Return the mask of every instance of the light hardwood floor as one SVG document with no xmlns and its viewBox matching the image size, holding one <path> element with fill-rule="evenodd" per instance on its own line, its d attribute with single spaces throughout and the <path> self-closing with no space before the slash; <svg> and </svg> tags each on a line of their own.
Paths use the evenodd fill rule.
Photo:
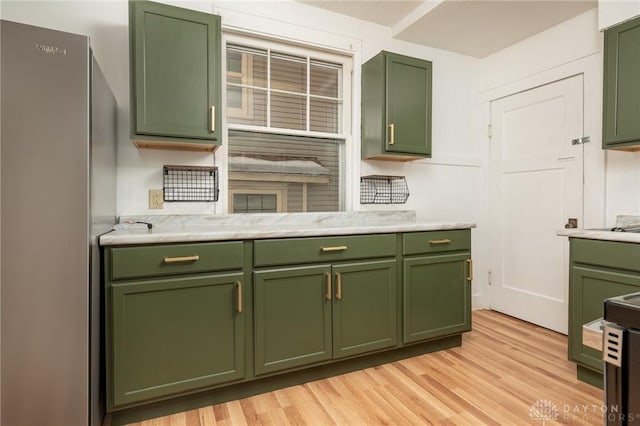
<svg viewBox="0 0 640 426">
<path fill-rule="evenodd" d="M 465 334 L 462 347 L 416 357 L 227 403 L 220 404 L 134 424 L 138 426 L 288 425 L 421 425 L 426 424 L 449 425 L 474 425 L 575 424 L 602 425 L 602 391 L 576 380 L 574 364 L 567 360 L 567 337 L 493 311 L 478 310 L 473 312 L 473 331 Z"/>
</svg>

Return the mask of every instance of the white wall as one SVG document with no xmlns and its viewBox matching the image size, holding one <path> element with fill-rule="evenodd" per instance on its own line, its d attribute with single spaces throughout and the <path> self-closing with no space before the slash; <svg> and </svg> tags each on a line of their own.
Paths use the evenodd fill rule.
<svg viewBox="0 0 640 426">
<path fill-rule="evenodd" d="M 584 145 L 584 217 L 580 227 L 593 228 L 615 225 L 616 214 L 640 212 L 640 154 L 602 150 L 602 65 L 603 37 L 598 28 L 598 9 L 592 9 L 572 19 L 527 39 L 486 58 L 481 61 L 477 90 L 478 100 L 477 115 L 485 120 L 473 138 L 486 148 L 484 158 L 489 158 L 489 142 L 485 129 L 490 122 L 490 104 L 492 100 L 577 74 L 584 74 L 584 135 L 591 136 L 591 143 Z M 477 287 L 478 303 L 488 302 L 486 287 Z M 489 252 L 489 245 L 479 247 L 481 252 Z M 488 239 L 483 238 L 478 244 L 488 243 Z M 488 271 L 479 270 L 477 276 Z"/>
<path fill-rule="evenodd" d="M 598 12 L 595 8 L 572 19 L 484 59 L 481 64 L 479 92 L 483 102 L 480 107 L 484 111 L 488 110 L 490 100 L 575 74 L 583 73 L 584 77 L 584 97 L 585 107 L 584 134 L 591 137 L 591 143 L 584 145 L 585 201 L 584 222 L 581 226 L 589 228 L 614 225 L 617 213 L 638 213 L 640 209 L 640 155 L 635 153 L 602 150 L 602 67 L 603 35 L 598 29 Z"/>
<path fill-rule="evenodd" d="M 464 56 L 391 39 L 389 28 L 365 22 L 291 1 L 229 2 L 189 2 L 168 0 L 164 2 L 202 11 L 218 13 L 222 16 L 223 27 L 251 31 L 270 36 L 308 43 L 349 52 L 354 55 L 354 89 L 353 108 L 354 136 L 351 167 L 352 186 L 357 188 L 360 174 L 359 149 L 359 71 L 361 63 L 383 49 L 432 60 L 434 64 L 433 125 L 434 160 L 441 162 L 479 165 L 479 151 L 471 141 L 468 124 L 470 119 L 469 96 L 477 60 Z M 99 2 L 62 2 L 2 1 L 3 18 L 47 27 L 85 34 L 91 37 L 94 51 L 115 94 L 119 107 L 119 160 L 118 213 L 123 214 L 188 212 L 186 213 L 215 212 L 211 204 L 167 204 L 164 211 L 146 211 L 147 189 L 161 187 L 161 166 L 165 163 L 209 164 L 215 160 L 211 154 L 150 150 L 137 150 L 128 140 L 129 114 L 127 2 L 119 0 Z M 389 173 L 400 173 L 404 166 L 372 163 L 364 165 L 366 173 L 385 170 Z M 410 197 L 415 206 L 422 205 L 416 197 Z M 420 176 L 414 187 L 421 186 L 424 182 Z M 426 204 L 433 210 L 436 203 L 431 200 Z M 350 206 L 359 208 L 356 199 Z"/>
<path fill-rule="evenodd" d="M 601 150 L 601 59 L 602 43 L 595 9 L 482 60 L 392 39 L 389 28 L 369 23 L 290 1 L 232 2 L 165 2 L 221 15 L 224 28 L 251 31 L 268 36 L 309 43 L 350 53 L 354 56 L 353 138 L 348 159 L 348 183 L 351 195 L 357 195 L 360 175 L 375 174 L 406 175 L 411 195 L 406 205 L 396 206 L 360 206 L 355 196 L 349 204 L 350 209 L 414 209 L 422 220 L 474 221 L 479 225 L 473 232 L 473 248 L 476 273 L 474 283 L 474 306 L 486 306 L 486 279 L 488 267 L 488 217 L 487 192 L 488 148 L 486 129 L 489 119 L 489 101 L 491 97 L 535 86 L 568 73 L 582 72 L 585 76 L 585 129 L 594 142 L 586 146 L 585 165 L 585 227 L 610 226 L 618 213 L 633 213 L 640 210 L 640 158 L 638 154 L 622 152 L 605 152 Z M 119 110 L 118 183 L 118 214 L 221 213 L 225 203 L 167 203 L 162 211 L 147 209 L 147 190 L 162 187 L 162 164 L 224 165 L 225 147 L 212 154 L 136 149 L 129 140 L 128 10 L 126 0 L 94 2 L 69 1 L 65 2 L 1 1 L 0 8 L 2 18 L 61 30 L 89 35 L 96 56 L 116 96 Z M 409 163 L 359 161 L 360 64 L 383 49 L 431 60 L 434 66 L 433 93 L 433 158 Z"/>
<path fill-rule="evenodd" d="M 486 254 L 477 248 L 485 246 L 487 223 L 486 190 L 483 149 L 472 136 L 482 121 L 471 110 L 479 61 L 473 58 L 391 39 L 391 29 L 290 1 L 191 2 L 166 0 L 166 3 L 221 15 L 223 28 L 246 31 L 297 42 L 303 42 L 348 53 L 354 56 L 352 115 L 354 126 L 347 157 L 347 192 L 350 196 L 349 209 L 415 209 L 422 220 L 469 221 L 478 223 L 478 228 L 473 231 L 474 256 L 477 268 L 484 268 Z M 119 112 L 118 179 L 118 214 L 223 213 L 226 207 L 224 201 L 216 203 L 166 203 L 164 210 L 147 210 L 147 190 L 162 187 L 162 168 L 163 164 L 218 165 L 224 168 L 226 151 L 225 145 L 214 154 L 153 150 L 137 150 L 129 140 L 128 8 L 125 0 L 93 2 L 69 1 L 65 2 L 1 1 L 2 18 L 91 36 L 94 52 L 117 99 Z M 433 158 L 410 163 L 395 163 L 375 161 L 360 161 L 360 65 L 381 50 L 388 50 L 433 61 Z M 407 204 L 398 206 L 360 206 L 358 196 L 360 175 L 379 174 L 406 175 L 411 195 Z M 221 200 L 225 200 L 224 189 L 226 172 L 221 169 L 222 183 Z M 473 282 L 476 288 L 485 288 L 482 278 Z"/>
</svg>

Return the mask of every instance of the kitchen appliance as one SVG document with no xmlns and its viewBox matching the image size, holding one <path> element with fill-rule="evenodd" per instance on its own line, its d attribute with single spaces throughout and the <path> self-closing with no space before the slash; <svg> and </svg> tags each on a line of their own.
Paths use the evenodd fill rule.
<svg viewBox="0 0 640 426">
<path fill-rule="evenodd" d="M 100 267 L 97 237 L 111 228 L 115 222 L 115 173 L 116 105 L 115 100 L 92 54 L 88 37 L 1 20 L 0 24 L 1 82 L 0 196 L 0 307 L 1 424 L 8 426 L 58 426 L 99 425 L 104 412 L 101 381 Z"/>
<path fill-rule="evenodd" d="M 605 397 L 607 410 L 606 415 L 606 425 L 617 425 L 640 424 L 640 292 L 606 299 L 604 303 L 604 315 L 603 358 L 605 362 Z"/>
</svg>

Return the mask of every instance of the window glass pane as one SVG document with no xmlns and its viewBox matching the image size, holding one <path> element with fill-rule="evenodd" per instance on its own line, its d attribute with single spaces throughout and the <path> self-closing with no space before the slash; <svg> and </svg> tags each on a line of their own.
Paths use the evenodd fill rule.
<svg viewBox="0 0 640 426">
<path fill-rule="evenodd" d="M 230 73 L 235 73 L 240 74 L 242 71 L 242 53 L 239 51 L 228 49 L 227 52 L 227 71 Z"/>
<path fill-rule="evenodd" d="M 230 108 L 236 108 L 234 109 L 242 108 L 242 104 L 243 88 L 238 86 L 228 86 L 227 91 L 227 107 Z"/>
<path fill-rule="evenodd" d="M 267 52 L 263 50 L 247 48 L 234 45 L 228 45 L 227 50 L 227 81 L 248 86 L 262 87 L 267 88 Z"/>
<path fill-rule="evenodd" d="M 310 103 L 310 130 L 313 131 L 333 133 L 338 133 L 342 130 L 339 127 L 339 110 L 341 106 L 341 102 L 333 100 L 311 98 Z"/>
<path fill-rule="evenodd" d="M 342 187 L 340 172 L 342 165 L 344 140 L 270 134 L 265 134 L 257 132 L 229 131 L 229 192 L 238 191 L 248 192 L 247 188 L 257 188 L 261 194 L 278 192 L 283 195 L 282 212 L 305 212 L 340 211 Z M 261 209 L 269 209 L 278 201 L 274 198 L 262 197 Z M 234 211 L 241 211 L 236 208 L 236 194 L 233 200 Z M 237 206 L 250 210 L 247 199 L 247 206 Z"/>
<path fill-rule="evenodd" d="M 263 126 L 267 126 L 267 94 L 266 90 L 249 88 L 228 84 L 227 87 L 227 115 L 229 123 Z"/>
<path fill-rule="evenodd" d="M 310 94 L 315 95 L 337 98 L 342 96 L 339 92 L 339 83 L 341 79 L 341 70 L 339 65 L 316 61 L 312 61 L 310 67 Z"/>
<path fill-rule="evenodd" d="M 294 95 L 272 92 L 271 97 L 271 127 L 302 130 L 306 130 L 306 96 Z"/>
<path fill-rule="evenodd" d="M 233 198 L 233 211 L 239 213 L 246 213 L 248 209 L 247 200 L 247 194 L 235 194 Z"/>
<path fill-rule="evenodd" d="M 273 53 L 271 59 L 271 89 L 276 90 L 280 90 L 297 93 L 306 94 L 307 90 L 307 67 L 306 58 L 297 57 Z"/>
</svg>

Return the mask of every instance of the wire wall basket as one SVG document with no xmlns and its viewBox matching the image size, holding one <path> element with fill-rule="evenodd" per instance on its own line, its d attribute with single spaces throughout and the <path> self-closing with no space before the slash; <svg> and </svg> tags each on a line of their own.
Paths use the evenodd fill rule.
<svg viewBox="0 0 640 426">
<path fill-rule="evenodd" d="M 163 190 L 165 202 L 213 202 L 218 201 L 219 190 L 218 167 L 194 166 L 187 166 L 165 165 L 163 168 Z"/>
<path fill-rule="evenodd" d="M 402 204 L 406 202 L 409 196 L 408 186 L 404 176 L 370 175 L 360 177 L 360 204 Z"/>
</svg>

